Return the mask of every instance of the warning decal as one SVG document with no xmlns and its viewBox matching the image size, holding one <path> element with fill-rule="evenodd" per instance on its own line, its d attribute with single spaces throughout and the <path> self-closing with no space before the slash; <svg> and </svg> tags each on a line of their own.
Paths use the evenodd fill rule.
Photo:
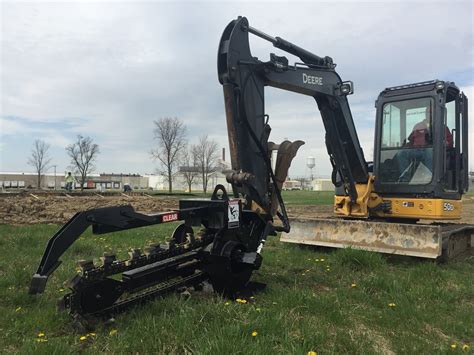
<svg viewBox="0 0 474 355">
<path fill-rule="evenodd" d="M 228 228 L 235 228 L 239 227 L 239 213 L 240 215 L 239 206 L 239 201 L 240 200 L 237 199 L 233 200 L 229 200 L 228 205 Z"/>
<path fill-rule="evenodd" d="M 166 214 L 162 216 L 162 222 L 164 223 L 178 220 L 178 213 L 175 212 L 175 213 Z"/>
</svg>

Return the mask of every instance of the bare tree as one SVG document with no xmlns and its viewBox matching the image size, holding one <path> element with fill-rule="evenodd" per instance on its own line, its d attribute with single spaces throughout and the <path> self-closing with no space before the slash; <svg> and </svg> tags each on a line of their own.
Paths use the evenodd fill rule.
<svg viewBox="0 0 474 355">
<path fill-rule="evenodd" d="M 197 165 L 199 168 L 201 174 L 203 190 L 206 194 L 209 178 L 211 173 L 214 172 L 217 160 L 218 154 L 218 146 L 216 141 L 209 139 L 207 135 L 203 135 L 205 136 L 200 137 L 198 144 L 193 146 L 193 153 L 195 157 Z"/>
<path fill-rule="evenodd" d="M 28 164 L 34 167 L 37 174 L 37 187 L 41 189 L 41 182 L 43 173 L 48 169 L 51 161 L 48 152 L 50 145 L 45 142 L 41 140 L 37 139 L 34 143 L 31 153 L 31 155 L 28 159 Z"/>
<path fill-rule="evenodd" d="M 182 164 L 180 167 L 180 171 L 183 175 L 185 181 L 188 186 L 188 192 L 191 193 L 192 191 L 192 185 L 197 179 L 200 173 L 200 170 L 197 164 L 193 149 L 189 150 L 185 149 L 182 154 L 182 158 L 181 160 Z"/>
<path fill-rule="evenodd" d="M 99 146 L 93 142 L 92 138 L 78 135 L 75 143 L 71 144 L 66 147 L 66 151 L 71 159 L 71 164 L 80 177 L 81 191 L 83 190 L 86 181 L 87 175 L 94 171 L 95 167 L 94 163 L 99 153 Z"/>
<path fill-rule="evenodd" d="M 186 147 L 186 126 L 177 118 L 166 117 L 154 121 L 155 128 L 154 129 L 154 138 L 157 142 L 157 147 L 151 151 L 151 154 L 154 159 L 158 159 L 165 169 L 165 173 L 168 181 L 169 191 L 171 194 L 172 190 L 172 186 L 173 176 L 179 164 L 180 155 Z"/>
</svg>

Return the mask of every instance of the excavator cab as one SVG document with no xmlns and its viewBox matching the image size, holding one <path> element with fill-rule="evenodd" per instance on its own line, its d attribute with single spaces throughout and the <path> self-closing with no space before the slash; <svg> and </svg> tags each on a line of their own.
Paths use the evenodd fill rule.
<svg viewBox="0 0 474 355">
<path fill-rule="evenodd" d="M 467 97 L 451 82 L 434 80 L 426 82 L 388 88 L 381 93 L 376 102 L 377 114 L 374 156 L 374 172 L 375 178 L 374 191 L 384 197 L 395 196 L 459 200 L 468 187 L 467 166 L 468 162 Z"/>
</svg>

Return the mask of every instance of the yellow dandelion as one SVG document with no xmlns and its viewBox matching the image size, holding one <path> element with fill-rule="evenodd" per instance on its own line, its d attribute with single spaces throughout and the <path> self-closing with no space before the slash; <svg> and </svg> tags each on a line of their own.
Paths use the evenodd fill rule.
<svg viewBox="0 0 474 355">
<path fill-rule="evenodd" d="M 80 341 L 84 341 L 87 340 L 87 336 L 82 336 L 78 339 L 80 339 Z"/>
<path fill-rule="evenodd" d="M 308 351 L 307 355 L 317 355 L 317 352 L 313 351 Z"/>
<path fill-rule="evenodd" d="M 60 288 L 59 291 L 60 292 L 64 292 L 64 288 Z"/>
<path fill-rule="evenodd" d="M 226 306 L 230 305 L 230 302 L 225 302 L 224 305 Z"/>
<path fill-rule="evenodd" d="M 45 333 L 41 332 L 40 331 L 37 335 L 39 338 L 44 337 L 45 337 Z"/>
<path fill-rule="evenodd" d="M 21 311 L 22 307 L 21 306 L 17 308 L 16 307 L 15 312 L 17 312 Z"/>
<path fill-rule="evenodd" d="M 453 349 L 453 350 L 457 348 L 457 345 L 453 343 L 453 344 L 450 345 L 451 349 Z"/>
<path fill-rule="evenodd" d="M 397 307 L 396 306 L 396 304 L 394 303 L 390 303 L 387 305 L 391 308 Z"/>
<path fill-rule="evenodd" d="M 92 333 L 88 333 L 87 336 L 90 336 L 95 337 L 96 335 L 96 333 L 90 332 Z"/>
<path fill-rule="evenodd" d="M 470 347 L 468 344 L 464 344 L 462 347 L 463 352 L 464 351 L 468 351 Z"/>
<path fill-rule="evenodd" d="M 357 287 L 356 283 L 352 283 L 351 286 L 352 288 L 356 288 Z"/>
<path fill-rule="evenodd" d="M 252 337 L 256 337 L 258 335 L 257 331 L 254 331 L 251 333 Z"/>
<path fill-rule="evenodd" d="M 315 259 L 315 262 L 319 262 L 321 260 L 319 259 Z"/>
<path fill-rule="evenodd" d="M 323 262 L 326 260 L 323 258 L 320 259 L 322 263 Z"/>
<path fill-rule="evenodd" d="M 112 336 L 116 334 L 117 334 L 118 330 L 116 329 L 112 329 L 109 333 L 110 336 Z"/>
<path fill-rule="evenodd" d="M 37 342 L 43 343 L 44 342 L 48 342 L 48 339 L 42 338 L 37 338 L 36 341 Z"/>
</svg>

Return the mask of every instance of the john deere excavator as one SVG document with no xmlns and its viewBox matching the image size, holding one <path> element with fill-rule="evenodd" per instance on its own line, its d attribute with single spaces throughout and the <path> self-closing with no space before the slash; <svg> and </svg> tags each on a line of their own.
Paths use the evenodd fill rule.
<svg viewBox="0 0 474 355">
<path fill-rule="evenodd" d="M 50 276 L 60 264 L 59 258 L 90 225 L 96 235 L 164 223 L 181 221 L 166 244 L 152 244 L 142 249 L 132 249 L 127 260 L 118 260 L 114 254 L 104 254 L 99 261 L 83 260 L 79 262 L 80 271 L 68 284 L 71 292 L 64 296 L 62 304 L 76 320 L 110 314 L 146 299 L 209 281 L 217 292 L 232 295 L 247 287 L 251 275 L 262 263 L 262 250 L 267 238 L 281 232 L 283 241 L 330 246 L 351 246 L 391 253 L 430 257 L 451 256 L 469 247 L 474 226 L 442 223 L 420 224 L 418 220 L 453 220 L 461 217 L 461 196 L 467 189 L 468 148 L 467 143 L 467 99 L 453 83 L 437 80 L 385 89 L 378 97 L 377 106 L 374 164 L 367 164 L 357 136 L 347 99 L 353 91 L 353 83 L 340 78 L 330 57 L 319 57 L 279 37 L 272 37 L 250 26 L 246 18 L 240 16 L 225 28 L 218 48 L 218 78 L 223 87 L 232 169 L 226 179 L 232 187 L 231 195 L 222 185 L 216 186 L 211 199 L 187 199 L 179 201 L 179 210 L 164 213 L 146 214 L 136 212 L 130 205 L 95 209 L 78 213 L 50 239 L 30 286 L 30 294 L 42 293 Z M 280 191 L 292 161 L 303 141 L 277 143 L 269 142 L 271 129 L 264 105 L 264 89 L 267 85 L 313 97 L 321 114 L 326 132 L 326 147 L 334 169 L 333 180 L 337 188 L 334 205 L 335 214 L 340 218 L 295 221 L 290 233 L 290 223 Z M 249 47 L 249 33 L 271 42 L 276 47 L 297 57 L 303 62 L 290 65 L 286 57 L 270 54 L 270 61 L 264 62 L 252 56 Z M 273 171 L 271 157 L 276 149 L 277 156 Z"/>
<path fill-rule="evenodd" d="M 473 225 L 430 223 L 415 223 L 421 220 L 452 220 L 460 218 L 462 210 L 461 197 L 468 187 L 468 132 L 467 97 L 451 82 L 436 80 L 388 88 L 381 92 L 376 102 L 374 164 L 366 162 L 355 128 L 347 98 L 354 91 L 352 82 L 342 80 L 335 70 L 336 65 L 330 57 L 319 57 L 279 37 L 274 38 L 249 26 L 246 18 L 240 18 L 226 28 L 220 45 L 218 61 L 219 78 L 224 90 L 232 163 L 232 169 L 239 172 L 229 180 L 234 188 L 234 196 L 245 195 L 251 201 L 250 208 L 274 215 L 279 202 L 284 231 L 289 232 L 288 220 L 280 194 L 282 184 L 287 175 L 289 164 L 303 142 L 268 143 L 270 128 L 264 108 L 264 87 L 269 86 L 315 98 L 326 132 L 325 142 L 333 170 L 332 179 L 336 189 L 334 204 L 335 215 L 342 218 L 293 220 L 291 232 L 280 237 L 282 241 L 323 246 L 360 248 L 388 253 L 433 258 L 452 256 L 470 247 Z M 276 47 L 298 57 L 303 62 L 290 65 L 287 58 L 271 54 L 269 62 L 262 62 L 250 54 L 248 34 L 253 34 L 270 42 Z M 278 150 L 274 174 L 267 158 L 273 148 Z M 243 175 L 248 175 L 247 180 L 238 177 Z"/>
</svg>

